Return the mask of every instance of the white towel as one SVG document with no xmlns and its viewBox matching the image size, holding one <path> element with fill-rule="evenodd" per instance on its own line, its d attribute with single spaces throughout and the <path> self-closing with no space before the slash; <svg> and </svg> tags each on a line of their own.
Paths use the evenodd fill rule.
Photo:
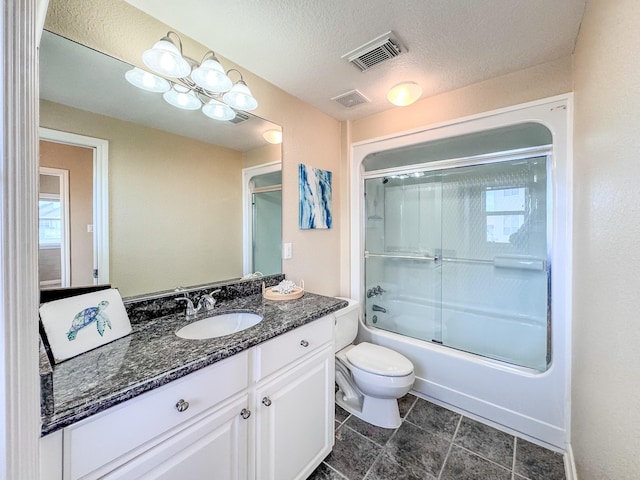
<svg viewBox="0 0 640 480">
<path fill-rule="evenodd" d="M 130 333 L 132 328 L 118 289 L 108 289 L 54 301 L 43 304 L 40 308 L 40 316 L 55 362 L 60 362 L 122 337 Z"/>
</svg>

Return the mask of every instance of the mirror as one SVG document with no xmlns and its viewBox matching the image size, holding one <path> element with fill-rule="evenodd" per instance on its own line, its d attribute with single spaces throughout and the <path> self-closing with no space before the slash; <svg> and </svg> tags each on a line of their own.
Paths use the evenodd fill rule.
<svg viewBox="0 0 640 480">
<path fill-rule="evenodd" d="M 242 277 L 243 273 L 243 224 L 247 223 L 243 218 L 243 171 L 265 164 L 273 165 L 281 161 L 281 147 L 267 142 L 262 135 L 269 130 L 282 130 L 278 125 L 244 112 L 232 121 L 222 122 L 210 119 L 198 111 L 183 111 L 168 105 L 160 95 L 138 89 L 127 82 L 123 74 L 132 67 L 128 64 L 49 32 L 44 31 L 40 47 L 40 108 L 41 128 L 75 134 L 73 139 L 87 137 L 87 145 L 95 151 L 92 141 L 108 140 L 108 195 L 102 195 L 103 206 L 94 203 L 93 223 L 83 220 L 82 231 L 95 239 L 102 236 L 108 244 L 108 281 L 120 290 L 123 297 Z M 108 211 L 108 225 L 101 225 L 98 214 L 101 207 Z M 94 187 L 100 185 L 99 168 L 94 167 Z M 70 257 L 73 272 L 74 253 L 72 241 Z M 73 186 L 74 172 L 69 171 L 69 181 Z M 70 286 L 78 286 L 71 274 Z M 102 252 L 94 251 L 95 263 Z"/>
</svg>

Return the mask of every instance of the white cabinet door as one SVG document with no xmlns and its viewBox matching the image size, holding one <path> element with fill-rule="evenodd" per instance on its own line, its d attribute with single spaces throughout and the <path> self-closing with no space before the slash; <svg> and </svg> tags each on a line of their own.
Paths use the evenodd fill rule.
<svg viewBox="0 0 640 480">
<path fill-rule="evenodd" d="M 243 417 L 243 409 L 248 409 L 248 396 L 245 395 L 226 406 L 215 410 L 146 453 L 141 455 L 103 478 L 111 480 L 140 479 L 174 480 L 178 479 L 187 480 L 248 480 L 248 440 L 249 420 L 245 411 Z"/>
<path fill-rule="evenodd" d="M 330 344 L 296 367 L 285 372 L 264 385 L 258 385 L 255 398 L 256 428 L 256 478 L 262 480 L 284 480 L 305 479 L 332 449 L 334 440 L 334 410 L 333 405 L 334 365 L 333 348 Z"/>
</svg>

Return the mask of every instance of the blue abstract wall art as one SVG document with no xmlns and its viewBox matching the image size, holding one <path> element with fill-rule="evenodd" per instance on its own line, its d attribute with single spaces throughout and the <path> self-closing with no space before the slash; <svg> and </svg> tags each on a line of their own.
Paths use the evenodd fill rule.
<svg viewBox="0 0 640 480">
<path fill-rule="evenodd" d="M 331 229 L 332 221 L 331 207 L 332 191 L 331 180 L 332 172 L 316 168 L 299 163 L 299 229 Z"/>
</svg>

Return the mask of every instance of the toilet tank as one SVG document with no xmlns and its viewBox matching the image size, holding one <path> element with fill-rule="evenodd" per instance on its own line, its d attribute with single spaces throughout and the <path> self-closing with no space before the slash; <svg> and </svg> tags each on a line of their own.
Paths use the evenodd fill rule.
<svg viewBox="0 0 640 480">
<path fill-rule="evenodd" d="M 353 299 L 337 297 L 349 302 L 348 306 L 339 310 L 334 313 L 336 321 L 334 332 L 334 351 L 339 351 L 353 342 L 357 336 L 359 319 L 360 307 L 359 302 Z"/>
</svg>

